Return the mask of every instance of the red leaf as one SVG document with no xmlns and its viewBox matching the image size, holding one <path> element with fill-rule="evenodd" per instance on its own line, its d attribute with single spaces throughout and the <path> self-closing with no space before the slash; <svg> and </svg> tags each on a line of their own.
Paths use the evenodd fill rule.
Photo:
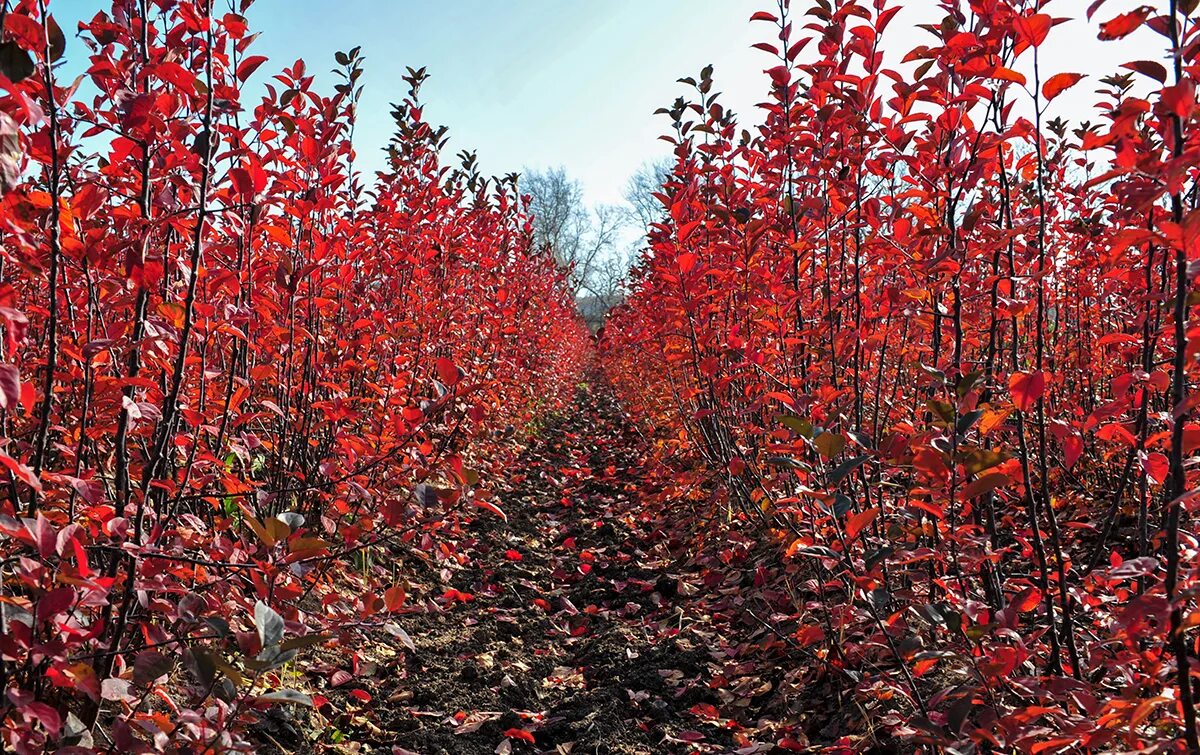
<svg viewBox="0 0 1200 755">
<path fill-rule="evenodd" d="M 155 71 L 162 80 L 174 85 L 178 89 L 185 93 L 190 94 L 195 92 L 196 77 L 193 73 L 177 63 L 166 62 L 158 64 Z"/>
<path fill-rule="evenodd" d="M 510 728 L 502 732 L 502 736 L 511 739 L 517 739 L 532 744 L 536 742 L 535 737 L 529 732 L 522 729 L 514 728 Z"/>
<path fill-rule="evenodd" d="M 387 611 L 392 612 L 400 610 L 403 606 L 406 600 L 407 596 L 405 589 L 400 586 L 394 586 L 387 589 L 384 594 L 384 603 Z"/>
<path fill-rule="evenodd" d="M 37 401 L 37 390 L 33 382 L 28 381 L 21 383 L 20 398 L 20 405 L 27 416 L 32 414 Z"/>
<path fill-rule="evenodd" d="M 1028 16 L 1017 16 L 1013 22 L 1013 28 L 1019 39 L 1028 45 L 1036 48 L 1044 42 L 1052 25 L 1052 18 L 1045 14 L 1035 14 Z"/>
<path fill-rule="evenodd" d="M 71 587 L 59 587 L 45 594 L 37 603 L 38 618 L 44 621 L 69 609 L 75 601 L 75 590 Z"/>
<path fill-rule="evenodd" d="M 4 30 L 14 37 L 16 42 L 24 49 L 29 51 L 40 52 L 43 46 L 44 30 L 39 22 L 28 16 L 15 12 L 10 12 L 4 18 Z"/>
<path fill-rule="evenodd" d="M 499 507 L 492 503 L 484 500 L 477 499 L 473 499 L 473 503 L 477 506 L 486 510 L 498 516 L 506 522 L 508 521 L 507 516 Z"/>
<path fill-rule="evenodd" d="M 2 364 L 0 368 L 0 408 L 7 409 L 17 407 L 21 401 L 21 386 L 18 368 L 10 364 Z"/>
<path fill-rule="evenodd" d="M 1148 5 L 1120 15 L 1107 22 L 1102 23 L 1099 39 L 1104 40 L 1113 40 L 1120 39 L 1128 35 L 1140 27 L 1154 9 Z"/>
<path fill-rule="evenodd" d="M 25 530 L 29 534 L 31 542 L 37 549 L 40 556 L 44 559 L 49 558 L 57 552 L 57 534 L 51 522 L 39 511 L 33 519 L 26 518 L 21 520 Z"/>
<path fill-rule="evenodd" d="M 1021 73 L 1005 67 L 997 66 L 995 70 L 991 74 L 993 78 L 1006 81 L 1010 81 L 1023 86 L 1026 82 L 1026 77 Z"/>
<path fill-rule="evenodd" d="M 247 33 L 247 25 L 245 17 L 234 13 L 226 13 L 221 21 L 232 38 L 241 39 Z"/>
<path fill-rule="evenodd" d="M 253 197 L 255 193 L 255 186 L 254 181 L 249 171 L 243 168 L 233 168 L 229 174 L 236 190 L 245 197 Z"/>
<path fill-rule="evenodd" d="M 1163 104 L 1171 112 L 1185 120 L 1190 118 L 1196 104 L 1196 94 L 1194 80 L 1186 79 L 1178 84 L 1162 88 L 1160 96 Z"/>
<path fill-rule="evenodd" d="M 1083 74 L 1073 73 L 1060 73 L 1053 76 L 1044 83 L 1042 89 L 1042 95 L 1048 101 L 1057 97 L 1060 93 L 1073 86 L 1084 77 Z"/>
<path fill-rule="evenodd" d="M 1037 371 L 1030 373 L 1015 372 L 1009 377 L 1009 387 L 1014 403 L 1019 410 L 1026 412 L 1033 408 L 1038 400 L 1042 397 L 1045 387 L 1045 377 L 1043 372 Z"/>
<path fill-rule="evenodd" d="M 238 79 L 243 83 L 267 60 L 267 56 L 257 55 L 247 57 L 238 65 L 237 72 Z"/>
<path fill-rule="evenodd" d="M 970 499 L 978 497 L 998 488 L 1008 484 L 1009 480 L 1008 476 L 1002 473 L 994 472 L 985 475 L 971 482 L 963 491 L 963 498 Z"/>
<path fill-rule="evenodd" d="M 941 452 L 931 448 L 923 448 L 914 455 L 913 466 L 930 477 L 936 479 L 945 479 L 949 475 L 949 470 Z"/>
<path fill-rule="evenodd" d="M 451 360 L 441 357 L 436 360 L 435 367 L 439 380 L 447 386 L 453 386 L 460 380 L 460 374 L 458 369 Z"/>
<path fill-rule="evenodd" d="M 1065 466 L 1069 469 L 1073 467 L 1082 455 L 1084 448 L 1083 440 L 1075 432 L 1064 436 L 1061 440 L 1064 452 L 1064 460 Z"/>
<path fill-rule="evenodd" d="M 1161 484 L 1165 481 L 1169 471 L 1169 463 L 1168 459 L 1164 454 L 1157 452 L 1147 454 L 1143 462 L 1143 468 L 1146 473 L 1155 484 Z"/>
<path fill-rule="evenodd" d="M 689 712 L 699 717 L 711 720 L 718 720 L 720 717 L 720 712 L 714 705 L 707 703 L 698 703 L 690 708 Z"/>
<path fill-rule="evenodd" d="M 853 515 L 848 518 L 845 526 L 846 534 L 846 540 L 851 541 L 868 525 L 875 519 L 879 512 L 879 508 L 871 508 Z"/>
<path fill-rule="evenodd" d="M 1011 605 L 1017 612 L 1024 613 L 1034 610 L 1040 603 L 1042 599 L 1042 593 L 1038 588 L 1030 586 L 1026 588 L 1013 598 Z"/>
<path fill-rule="evenodd" d="M 1166 82 L 1168 74 L 1167 69 L 1160 63 L 1153 61 L 1142 60 L 1123 63 L 1121 67 L 1136 71 L 1157 81 L 1161 84 Z"/>
<path fill-rule="evenodd" d="M 56 736 L 62 726 L 61 714 L 49 704 L 35 701 L 22 706 L 20 710 L 22 714 L 38 720 L 52 736 Z"/>
<path fill-rule="evenodd" d="M 40 493 L 43 489 L 39 478 L 31 469 L 20 462 L 4 453 L 0 452 L 0 464 L 7 468 L 15 477 L 28 485 L 36 491 Z"/>
</svg>

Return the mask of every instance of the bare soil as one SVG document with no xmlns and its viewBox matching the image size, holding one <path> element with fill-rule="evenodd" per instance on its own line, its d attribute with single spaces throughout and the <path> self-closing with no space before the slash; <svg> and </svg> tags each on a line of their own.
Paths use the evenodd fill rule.
<svg viewBox="0 0 1200 755">
<path fill-rule="evenodd" d="M 686 537 L 673 535 L 670 521 L 645 507 L 647 476 L 641 468 L 643 440 L 602 392 L 583 391 L 576 411 L 549 426 L 514 468 L 500 502 L 509 520 L 478 516 L 458 548 L 470 556 L 460 568 L 445 568 L 397 550 L 398 567 L 420 577 L 436 594 L 455 589 L 471 600 L 425 600 L 396 620 L 413 643 L 391 635 L 375 637 L 352 658 L 326 650 L 307 668 L 313 687 L 330 702 L 310 715 L 288 709 L 270 710 L 257 725 L 265 748 L 294 752 L 358 752 L 425 755 L 507 753 L 630 755 L 637 753 L 759 753 L 809 751 L 809 740 L 836 741 L 841 718 L 827 714 L 838 692 L 801 675 L 802 664 L 780 633 L 762 624 L 771 606 L 754 610 L 749 596 L 761 571 L 752 563 L 753 542 L 732 557 L 692 553 Z M 335 667 L 358 671 L 334 687 L 329 680 Z"/>
</svg>

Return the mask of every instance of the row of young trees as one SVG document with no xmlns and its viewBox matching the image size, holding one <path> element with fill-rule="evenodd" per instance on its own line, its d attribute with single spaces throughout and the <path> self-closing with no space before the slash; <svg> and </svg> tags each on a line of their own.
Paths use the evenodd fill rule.
<svg viewBox="0 0 1200 755">
<path fill-rule="evenodd" d="M 602 340 L 602 362 L 630 412 L 657 428 L 667 463 L 688 459 L 675 493 L 709 482 L 721 495 L 667 502 L 697 522 L 725 520 L 772 534 L 784 569 L 769 622 L 814 670 L 849 690 L 883 733 L 906 742 L 966 751 L 1200 751 L 1197 735 L 1197 471 L 1195 279 L 1200 255 L 1196 88 L 1200 65 L 1195 2 L 1180 0 L 1129 8 L 1097 0 L 1087 9 L 1120 62 L 1123 38 L 1135 33 L 1157 39 L 1161 57 L 1125 62 L 1088 81 L 1100 102 L 1096 123 L 1073 126 L 1045 117 L 1049 103 L 1084 77 L 1074 72 L 1046 73 L 1039 60 L 1048 44 L 1071 45 L 1051 7 L 1037 0 L 942 0 L 927 43 L 907 52 L 901 72 L 885 66 L 884 35 L 902 4 L 888 0 L 782 1 L 751 19 L 772 33 L 759 47 L 772 57 L 764 125 L 743 129 L 715 94 L 711 68 L 686 81 L 690 93 L 669 108 L 676 162 L 659 194 L 663 212 L 634 276 L 630 301 L 611 315 Z"/>
<path fill-rule="evenodd" d="M 78 27 L 90 54 L 85 83 L 59 80 L 65 33 L 43 0 L 8 0 L 0 8 L 0 325 L 0 486 L 0 683 L 0 739 L 15 752 L 245 749 L 246 717 L 269 704 L 313 702 L 305 693 L 283 689 L 281 668 L 303 648 L 389 627 L 406 600 L 402 580 L 372 557 L 397 543 L 454 561 L 454 535 L 464 518 L 504 515 L 478 481 L 507 460 L 513 438 L 571 397 L 592 343 L 552 258 L 531 250 L 532 227 L 515 194 L 515 179 L 485 180 L 468 153 L 456 168 L 442 161 L 445 131 L 424 121 L 418 95 L 426 72 L 408 70 L 409 96 L 394 109 L 396 128 L 385 169 L 367 189 L 353 169 L 353 135 L 362 59 L 358 50 L 337 54 L 339 85 L 322 93 L 301 60 L 271 79 L 262 98 L 246 99 L 241 86 L 266 59 L 254 53 L 245 15 L 251 0 L 119 0 Z"/>
</svg>

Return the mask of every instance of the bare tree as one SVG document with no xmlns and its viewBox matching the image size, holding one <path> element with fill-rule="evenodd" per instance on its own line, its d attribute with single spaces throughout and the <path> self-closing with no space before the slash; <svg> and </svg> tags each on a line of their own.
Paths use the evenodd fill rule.
<svg viewBox="0 0 1200 755">
<path fill-rule="evenodd" d="M 543 171 L 527 171 L 521 177 L 519 185 L 521 192 L 529 197 L 527 208 L 533 217 L 534 229 L 534 243 L 538 248 L 550 251 L 561 264 L 566 265 L 575 260 L 581 237 L 586 229 L 588 219 L 581 186 L 578 182 L 568 177 L 563 168 L 559 167 Z"/>
<path fill-rule="evenodd" d="M 525 172 L 519 183 L 521 193 L 529 197 L 527 209 L 533 217 L 534 245 L 549 254 L 567 271 L 580 310 L 593 329 L 600 327 L 606 312 L 623 300 L 629 270 L 645 245 L 645 236 L 666 210 L 657 195 L 672 167 L 672 161 L 665 159 L 644 164 L 627 182 L 624 203 L 599 205 L 588 209 L 581 185 L 560 167 L 547 170 Z"/>
<path fill-rule="evenodd" d="M 624 195 L 627 205 L 627 211 L 631 219 L 642 227 L 643 233 L 648 233 L 651 224 L 660 220 L 666 209 L 658 196 L 666 179 L 670 175 L 674 162 L 667 157 L 656 161 L 647 161 L 628 179 Z"/>
<path fill-rule="evenodd" d="M 544 171 L 528 171 L 522 177 L 519 185 L 522 193 L 529 196 L 528 210 L 533 215 L 534 243 L 537 248 L 547 250 L 568 273 L 575 294 L 586 293 L 596 296 L 617 284 L 613 278 L 613 267 L 610 258 L 618 248 L 628 215 L 624 207 L 613 205 L 601 205 L 592 210 L 586 206 L 581 185 L 560 167 Z"/>
<path fill-rule="evenodd" d="M 607 301 L 620 293 L 628 267 L 628 260 L 621 250 L 623 232 L 628 223 L 628 213 L 626 208 L 616 205 L 598 205 L 592 213 L 593 219 L 590 251 L 591 257 L 587 262 L 586 274 L 581 285 L 582 290 Z"/>
</svg>

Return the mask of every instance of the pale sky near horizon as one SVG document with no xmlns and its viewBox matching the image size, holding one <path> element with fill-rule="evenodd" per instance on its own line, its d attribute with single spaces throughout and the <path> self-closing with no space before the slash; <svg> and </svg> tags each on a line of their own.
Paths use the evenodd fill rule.
<svg viewBox="0 0 1200 755">
<path fill-rule="evenodd" d="M 333 66 L 333 52 L 361 45 L 367 62 L 356 138 L 361 167 L 370 171 L 383 165 L 381 149 L 392 131 L 389 105 L 405 96 L 404 66 L 426 66 L 432 76 L 422 91 L 428 120 L 450 127 L 450 153 L 474 148 L 485 175 L 561 165 L 582 183 L 589 203 L 620 202 L 626 181 L 642 164 L 667 154 L 670 146 L 656 138 L 668 129 L 666 118 L 652 113 L 685 91 L 676 81 L 713 62 L 723 102 L 751 122 L 758 122 L 755 104 L 763 100 L 769 84 L 762 70 L 775 64 L 769 54 L 751 48 L 752 43 L 771 40 L 772 26 L 747 21 L 754 11 L 773 7 L 772 0 L 512 0 L 506 3 L 483 0 L 258 0 L 249 13 L 251 31 L 262 33 L 253 50 L 269 57 L 246 89 L 247 104 L 259 95 L 254 85 L 301 57 L 312 71 L 327 73 Z M 1096 78 L 1115 71 L 1121 61 L 1163 58 L 1161 38 L 1144 29 L 1120 43 L 1097 42 L 1098 22 L 1140 4 L 1139 0 L 1109 0 L 1091 25 L 1082 20 L 1089 0 L 1056 0 L 1046 7 L 1052 15 L 1077 19 L 1054 31 L 1043 50 L 1042 80 L 1061 70 L 1090 74 L 1075 89 L 1055 101 L 1051 114 L 1088 118 Z M 914 25 L 937 21 L 935 0 L 911 0 L 891 23 L 882 44 L 894 56 L 933 39 Z M 70 65 L 85 65 L 83 44 L 72 36 L 78 21 L 109 5 L 105 0 L 51 0 L 50 7 L 68 35 Z M 800 20 L 807 0 L 793 0 L 793 14 Z"/>
</svg>

